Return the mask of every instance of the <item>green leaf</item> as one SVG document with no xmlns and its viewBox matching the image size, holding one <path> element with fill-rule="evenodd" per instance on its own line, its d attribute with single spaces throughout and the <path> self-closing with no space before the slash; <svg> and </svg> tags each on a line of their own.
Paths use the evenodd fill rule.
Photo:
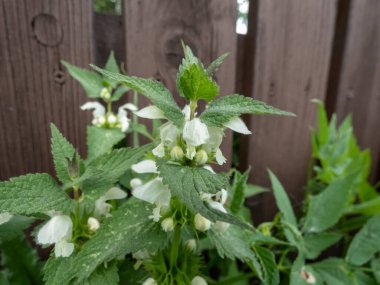
<svg viewBox="0 0 380 285">
<path fill-rule="evenodd" d="M 42 279 L 41 270 L 41 266 L 38 261 L 37 253 L 25 239 L 22 234 L 21 235 L 11 240 L 1 244 L 1 264 L 5 271 L 10 284 L 15 285 L 34 285 L 43 284 Z"/>
<path fill-rule="evenodd" d="M 379 285 L 380 283 L 380 258 L 375 258 L 377 259 L 372 259 L 371 262 L 371 268 L 373 271 L 374 276 L 376 280 L 378 283 Z"/>
<path fill-rule="evenodd" d="M 19 236 L 23 235 L 23 231 L 29 227 L 33 221 L 33 219 L 28 217 L 20 216 L 13 216 L 9 221 L 5 223 L 0 225 L 0 243 L 3 243 L 11 240 Z"/>
<path fill-rule="evenodd" d="M 302 277 L 301 273 L 303 266 L 304 268 L 305 261 L 304 257 L 302 253 L 298 253 L 296 260 L 293 263 L 290 274 L 290 285 L 307 285 L 306 280 Z"/>
<path fill-rule="evenodd" d="M 115 58 L 114 51 L 111 51 L 106 64 L 105 69 L 105 70 L 117 73 L 120 73 L 120 71 L 117 63 Z"/>
<path fill-rule="evenodd" d="M 200 198 L 202 193 L 216 193 L 222 189 L 228 189 L 229 185 L 227 176 L 223 174 L 215 174 L 201 167 L 196 167 L 182 166 L 171 164 L 166 164 L 159 162 L 158 167 L 164 184 L 168 185 L 172 195 L 176 197 L 190 209 L 195 214 L 199 213 L 204 217 L 214 222 L 217 221 L 223 221 L 228 223 L 235 224 L 245 227 L 250 227 L 249 225 L 241 221 L 232 215 L 212 208 L 204 201 Z"/>
<path fill-rule="evenodd" d="M 111 99 L 112 102 L 117 101 L 125 94 L 130 90 L 131 90 L 130 88 L 124 85 L 120 85 L 113 93 Z"/>
<path fill-rule="evenodd" d="M 48 174 L 28 174 L 28 175 L 12 178 L 8 181 L 4 182 L 0 182 L 0 212 L 9 212 L 13 214 L 28 215 L 45 214 L 49 211 L 59 211 L 68 213 L 74 207 L 74 203 L 60 188 Z"/>
<path fill-rule="evenodd" d="M 250 173 L 250 169 L 243 173 L 243 174 L 237 171 L 234 171 L 234 178 L 233 183 L 231 187 L 231 191 L 229 196 L 231 197 L 229 204 L 229 208 L 230 210 L 233 214 L 237 214 L 239 212 L 243 205 L 245 198 L 245 191 L 249 174 Z"/>
<path fill-rule="evenodd" d="M 305 245 L 306 249 L 306 258 L 310 259 L 314 259 L 318 257 L 322 251 L 323 251 L 339 241 L 342 237 L 343 236 L 339 233 L 329 232 L 321 232 L 323 233 L 309 234 L 304 236 Z"/>
<path fill-rule="evenodd" d="M 269 170 L 268 170 L 276 202 L 277 206 L 279 209 L 281 213 L 284 220 L 285 221 L 289 223 L 295 227 L 297 227 L 297 221 L 291 203 L 287 194 L 277 177 Z"/>
<path fill-rule="evenodd" d="M 216 59 L 208 66 L 206 70 L 208 75 L 211 76 L 213 76 L 216 71 L 218 71 L 218 70 L 220 66 L 223 62 L 228 56 L 228 53 L 224 53 L 226 54 L 223 54 Z"/>
<path fill-rule="evenodd" d="M 263 280 L 263 274 L 262 269 L 254 251 L 250 248 L 250 237 L 251 233 L 240 228 L 234 225 L 230 225 L 228 229 L 222 232 L 211 229 L 208 233 L 208 237 L 213 245 L 215 246 L 219 254 L 222 258 L 226 257 L 233 260 L 236 258 L 244 262 L 248 262 L 252 263 L 259 276 L 260 279 Z"/>
<path fill-rule="evenodd" d="M 344 261 L 344 260 L 336 258 L 329 258 L 321 262 L 310 265 L 310 267 L 314 269 L 327 285 L 340 285 L 355 284 L 359 284 L 355 280 L 355 275 L 351 274 L 350 269 Z"/>
<path fill-rule="evenodd" d="M 380 214 L 371 218 L 355 236 L 350 245 L 347 252 L 346 259 L 349 263 L 360 266 L 364 264 L 370 260 L 374 256 L 376 252 L 380 251 Z"/>
<path fill-rule="evenodd" d="M 118 267 L 117 267 L 115 262 L 114 261 L 111 265 L 103 266 L 105 265 L 100 265 L 98 269 L 93 273 L 91 275 L 88 280 L 84 283 L 84 285 L 117 285 L 119 284 L 119 280 Z M 75 283 L 73 284 L 82 285 L 83 283 L 81 282 L 79 283 Z"/>
<path fill-rule="evenodd" d="M 56 174 L 59 180 L 63 183 L 67 183 L 71 181 L 68 168 L 68 160 L 72 160 L 74 158 L 75 150 L 74 148 L 60 132 L 57 127 L 53 124 L 51 124 L 51 135 L 52 133 L 51 142 L 51 146 L 52 152 L 55 168 Z"/>
<path fill-rule="evenodd" d="M 112 151 L 113 147 L 117 144 L 123 139 L 125 138 L 125 134 L 121 130 L 117 128 L 109 129 L 102 128 L 95 126 L 87 126 L 87 142 L 88 150 L 87 161 L 90 161 L 99 156 L 108 153 Z"/>
<path fill-rule="evenodd" d="M 181 128 L 184 120 L 184 115 L 174 100 L 170 92 L 166 87 L 156 80 L 140 78 L 139 77 L 122 75 L 120 74 L 107 71 L 95 66 L 91 65 L 93 68 L 108 78 L 113 79 L 128 86 L 134 90 L 142 94 L 152 101 L 152 103 L 164 112 L 165 116 L 177 126 Z"/>
<path fill-rule="evenodd" d="M 348 202 L 350 192 L 355 186 L 355 182 L 357 179 L 357 173 L 336 180 L 325 189 L 324 191 L 317 195 L 310 197 L 310 201 L 305 220 L 304 230 L 308 232 L 321 232 L 333 226 L 337 223 L 344 212 Z"/>
<path fill-rule="evenodd" d="M 259 260 L 263 271 L 264 279 L 264 285 L 278 285 L 280 281 L 279 273 L 276 262 L 274 254 L 269 250 L 263 247 L 257 246 L 255 246 L 254 249 Z"/>
<path fill-rule="evenodd" d="M 61 61 L 61 62 L 67 69 L 70 75 L 78 81 L 82 86 L 85 90 L 88 96 L 92 98 L 96 98 L 100 97 L 100 93 L 103 87 L 102 80 L 101 76 L 98 74 L 94 72 L 74 66 L 65 61 Z"/>
<path fill-rule="evenodd" d="M 212 102 L 204 112 L 200 116 L 201 120 L 209 126 L 222 127 L 232 119 L 232 118 L 237 117 L 243 114 L 272 115 L 279 115 L 296 116 L 292 113 L 286 112 L 268 105 L 263 102 L 255 100 L 251 98 L 236 94 L 230 95 L 224 96 Z"/>
<path fill-rule="evenodd" d="M 167 240 L 167 234 L 161 230 L 160 224 L 149 219 L 154 207 L 140 200 L 132 198 L 118 209 L 112 213 L 112 218 L 106 219 L 97 232 L 89 241 L 85 243 L 80 251 L 75 255 L 65 258 L 54 259 L 60 263 L 56 266 L 47 266 L 45 278 L 47 285 L 66 284 L 75 279 L 80 284 L 90 276 L 99 265 L 132 252 L 145 249 L 149 252 L 154 252 L 165 247 Z"/>
<path fill-rule="evenodd" d="M 251 184 L 247 184 L 246 187 L 245 193 L 244 194 L 245 198 L 248 198 L 262 193 L 269 192 L 269 189 L 263 187 L 258 185 Z"/>
</svg>

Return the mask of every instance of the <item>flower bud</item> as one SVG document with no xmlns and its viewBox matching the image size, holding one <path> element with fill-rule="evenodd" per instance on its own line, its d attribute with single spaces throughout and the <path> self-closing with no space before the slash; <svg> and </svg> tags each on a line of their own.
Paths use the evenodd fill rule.
<svg viewBox="0 0 380 285">
<path fill-rule="evenodd" d="M 132 189 L 133 189 L 143 184 L 142 180 L 138 178 L 134 178 L 130 181 L 130 185 Z"/>
<path fill-rule="evenodd" d="M 208 155 L 206 151 L 202 149 L 196 152 L 195 159 L 197 165 L 203 165 L 207 163 L 208 159 Z"/>
<path fill-rule="evenodd" d="M 174 227 L 174 223 L 173 218 L 169 217 L 170 218 L 165 218 L 161 223 L 161 225 L 162 229 L 166 232 L 173 231 Z"/>
<path fill-rule="evenodd" d="M 181 147 L 178 146 L 174 146 L 171 151 L 170 154 L 171 158 L 176 161 L 178 161 L 182 160 L 182 159 L 184 155 L 184 153 Z"/>
<path fill-rule="evenodd" d="M 196 229 L 203 232 L 209 230 L 211 226 L 211 221 L 208 220 L 198 213 L 199 214 L 196 214 L 194 218 L 195 226 Z"/>
<path fill-rule="evenodd" d="M 95 218 L 93 217 L 89 217 L 87 223 L 88 227 L 91 232 L 94 232 L 99 229 L 100 225 L 99 221 Z"/>
<path fill-rule="evenodd" d="M 106 123 L 106 119 L 105 116 L 99 116 L 97 120 L 97 123 L 100 125 L 104 125 Z"/>
<path fill-rule="evenodd" d="M 193 278 L 191 282 L 191 285 L 207 285 L 207 283 L 205 279 L 199 276 L 197 276 Z"/>
<path fill-rule="evenodd" d="M 104 100 L 108 101 L 111 97 L 111 95 L 108 89 L 109 88 L 103 88 L 100 93 L 100 97 Z"/>
<path fill-rule="evenodd" d="M 152 278 L 147 278 L 149 279 L 146 279 L 142 285 L 158 285 L 156 281 Z"/>
<path fill-rule="evenodd" d="M 185 246 L 188 250 L 192 252 L 195 251 L 197 246 L 196 241 L 195 239 L 189 239 L 191 240 L 187 240 L 185 243 Z"/>
<path fill-rule="evenodd" d="M 111 114 L 108 115 L 107 120 L 110 125 L 112 125 L 116 123 L 117 121 L 117 119 L 115 115 L 111 113 Z"/>
</svg>

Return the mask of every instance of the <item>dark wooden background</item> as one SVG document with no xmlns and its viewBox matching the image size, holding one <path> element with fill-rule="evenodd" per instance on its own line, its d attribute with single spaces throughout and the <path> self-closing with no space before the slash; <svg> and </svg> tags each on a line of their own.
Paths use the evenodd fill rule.
<svg viewBox="0 0 380 285">
<path fill-rule="evenodd" d="M 310 150 L 310 126 L 315 126 L 316 108 L 310 102 L 314 97 L 326 102 L 329 113 L 336 112 L 341 120 L 347 113 L 352 113 L 356 134 L 362 147 L 371 149 L 373 165 L 372 180 L 379 179 L 380 139 L 380 0 L 250 0 L 248 35 L 235 34 L 236 2 L 232 0 L 149 0 L 124 0 L 123 16 L 93 13 L 91 0 L 0 0 L 0 179 L 32 172 L 53 172 L 50 150 L 50 122 L 54 122 L 85 157 L 85 126 L 91 122 L 90 112 L 82 112 L 78 107 L 87 100 L 82 88 L 69 76 L 60 63 L 61 59 L 86 68 L 89 63 L 104 64 L 110 50 L 114 49 L 118 60 L 124 62 L 129 74 L 158 78 L 174 91 L 176 70 L 182 57 L 180 39 L 184 40 L 206 64 L 222 53 L 229 52 L 230 56 L 217 75 L 222 95 L 238 92 L 297 114 L 297 118 L 246 117 L 246 122 L 253 131 L 253 136 L 239 138 L 240 169 L 252 166 L 251 182 L 268 185 L 267 168 L 272 169 L 284 184 L 295 205 L 302 199 Z M 264 195 L 251 201 L 262 217 L 270 217 L 274 211 L 272 195 Z M 229 132 L 223 150 L 231 162 L 232 137 Z"/>
</svg>

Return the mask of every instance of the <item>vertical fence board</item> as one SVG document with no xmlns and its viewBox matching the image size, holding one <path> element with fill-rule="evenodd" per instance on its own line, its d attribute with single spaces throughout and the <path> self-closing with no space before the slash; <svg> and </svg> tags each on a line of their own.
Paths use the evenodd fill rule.
<svg viewBox="0 0 380 285">
<path fill-rule="evenodd" d="M 149 1 L 129 0 L 124 2 L 124 15 L 126 22 L 127 69 L 130 74 L 147 77 L 153 77 L 163 82 L 175 94 L 175 84 L 176 72 L 183 56 L 181 40 L 190 45 L 194 52 L 205 64 L 209 64 L 215 58 L 225 52 L 230 52 L 229 56 L 216 75 L 216 79 L 221 86 L 221 95 L 229 94 L 234 91 L 235 73 L 236 35 L 235 31 L 236 5 L 235 1 L 222 0 L 202 1 L 155 0 Z M 229 161 L 231 157 L 231 135 L 229 132 L 223 150 Z M 142 106 L 148 104 L 147 100 L 141 98 Z"/>
<path fill-rule="evenodd" d="M 380 40 L 380 2 L 376 0 L 353 0 L 351 5 L 347 35 L 342 63 L 341 73 L 338 88 L 336 107 L 337 117 L 341 119 L 349 113 L 353 113 L 353 126 L 360 145 L 371 150 L 373 163 L 372 176 L 374 180 L 380 178 L 379 171 L 380 145 Z"/>
<path fill-rule="evenodd" d="M 92 48 L 92 1 L 26 0 L 0 0 L 0 59 L 2 63 L 0 69 L 1 78 L 0 83 L 1 96 L 0 111 L 0 128 L 3 134 L 0 140 L 0 179 L 5 179 L 28 172 L 52 172 L 53 166 L 50 154 L 50 122 L 54 122 L 74 145 L 78 146 L 83 154 L 85 143 L 85 122 L 89 120 L 88 115 L 79 110 L 79 106 L 85 99 L 84 94 L 79 85 L 73 81 L 63 69 L 59 60 L 64 59 L 77 65 L 86 66 L 91 62 Z"/>
<path fill-rule="evenodd" d="M 302 199 L 310 151 L 309 126 L 314 124 L 316 116 L 316 109 L 309 101 L 314 98 L 324 99 L 333 38 L 336 9 L 336 1 L 324 0 L 296 0 L 276 1 L 258 1 L 256 25 L 253 31 L 256 35 L 253 74 L 253 86 L 252 95 L 255 99 L 262 100 L 277 107 L 294 112 L 298 118 L 253 116 L 250 120 L 250 127 L 253 133 L 248 142 L 248 163 L 252 165 L 252 182 L 268 186 L 269 181 L 266 169 L 271 169 L 282 181 L 293 201 L 297 202 Z M 257 219 L 270 218 L 275 210 L 272 194 L 263 195 L 258 211 L 263 215 Z M 241 156 L 247 156 L 246 152 L 242 151 Z"/>
</svg>

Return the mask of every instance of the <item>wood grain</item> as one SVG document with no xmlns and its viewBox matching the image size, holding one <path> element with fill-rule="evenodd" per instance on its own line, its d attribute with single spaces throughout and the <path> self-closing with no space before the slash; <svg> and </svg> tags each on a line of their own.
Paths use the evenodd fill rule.
<svg viewBox="0 0 380 285">
<path fill-rule="evenodd" d="M 86 99 L 80 86 L 71 79 L 61 65 L 59 60 L 64 59 L 76 65 L 87 66 L 92 60 L 92 8 L 91 1 L 27 0 L 0 0 L 0 98 L 0 129 L 2 133 L 0 140 L 0 179 L 4 179 L 29 172 L 48 172 L 53 173 L 53 165 L 50 153 L 50 123 L 53 122 L 84 155 L 85 147 L 85 124 L 90 121 L 90 114 L 80 111 L 79 107 Z"/>
<path fill-rule="evenodd" d="M 124 10 L 126 37 L 127 70 L 129 74 L 146 77 L 153 77 L 161 81 L 174 93 L 176 73 L 183 54 L 181 44 L 181 39 L 192 48 L 194 52 L 206 65 L 222 53 L 229 52 L 229 56 L 216 75 L 216 79 L 221 86 L 221 94 L 226 95 L 234 92 L 236 39 L 235 27 L 236 11 L 236 2 L 227 0 L 214 0 L 210 1 L 202 0 L 181 1 L 177 0 L 155 0 L 149 1 L 129 0 L 124 2 Z M 223 148 L 223 152 L 230 162 L 231 154 L 231 133 L 228 132 Z M 141 100 L 143 105 L 149 104 L 146 99 Z"/>
<path fill-rule="evenodd" d="M 380 44 L 380 2 L 376 0 L 354 0 L 351 4 L 347 34 L 342 62 L 342 66 L 338 88 L 336 106 L 336 111 L 341 121 L 347 114 L 352 113 L 354 130 L 359 142 L 360 146 L 364 148 L 370 148 L 373 162 L 372 177 L 374 181 L 380 178 L 379 168 L 380 150 Z"/>
<path fill-rule="evenodd" d="M 314 125 L 316 117 L 316 108 L 309 101 L 314 98 L 324 99 L 328 75 L 330 57 L 333 40 L 337 1 L 323 0 L 312 1 L 298 0 L 279 1 L 271 0 L 269 1 L 257 1 L 257 23 L 250 32 L 256 34 L 255 41 L 255 50 L 253 66 L 253 83 L 252 96 L 256 99 L 264 101 L 272 105 L 295 113 L 298 118 L 253 116 L 250 120 L 250 127 L 253 132 L 248 144 L 248 163 L 252 165 L 252 171 L 251 182 L 266 186 L 270 185 L 266 168 L 271 169 L 279 178 L 296 206 L 303 197 L 303 187 L 306 181 L 306 174 L 310 152 L 310 138 L 309 126 Z M 256 199 L 258 206 L 256 219 L 270 219 L 276 210 L 271 193 L 260 200 Z M 241 156 L 247 156 L 246 151 L 242 149 Z"/>
</svg>

